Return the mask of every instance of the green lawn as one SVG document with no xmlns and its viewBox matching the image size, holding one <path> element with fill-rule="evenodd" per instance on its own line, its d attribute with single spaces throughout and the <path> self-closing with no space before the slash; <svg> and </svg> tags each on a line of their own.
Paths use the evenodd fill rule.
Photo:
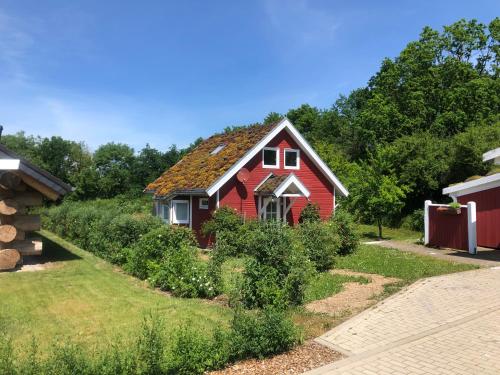
<svg viewBox="0 0 500 375">
<path fill-rule="evenodd" d="M 12 336 L 17 347 L 27 347 L 33 336 L 38 339 L 42 350 L 48 347 L 59 337 L 68 337 L 73 341 L 82 343 L 91 347 L 107 346 L 117 338 L 125 340 L 135 335 L 145 315 L 152 311 L 163 317 L 167 332 L 185 322 L 203 331 L 228 322 L 231 314 L 229 310 L 213 302 L 204 300 L 175 298 L 148 288 L 146 283 L 125 274 L 108 263 L 47 232 L 42 232 L 44 239 L 44 255 L 41 262 L 51 262 L 53 266 L 45 270 L 32 272 L 0 273 L 0 323 Z M 402 286 L 423 277 L 472 269 L 476 267 L 463 264 L 456 264 L 428 257 L 363 244 L 355 254 L 338 258 L 336 267 L 400 278 L 404 281 L 387 291 L 391 294 Z M 364 278 L 360 278 L 324 273 L 315 277 L 306 290 L 306 301 L 324 298 L 341 291 L 344 283 L 355 280 L 365 282 Z M 295 309 L 294 320 L 303 327 L 305 337 L 315 337 L 337 323 L 338 318 L 307 312 L 303 309 Z M 243 268 L 244 260 L 240 258 L 230 258 L 224 265 L 224 278 L 227 290 L 234 282 L 234 277 L 240 274 Z"/>
<path fill-rule="evenodd" d="M 43 262 L 53 262 L 54 267 L 46 270 L 31 272 L 0 273 L 0 323 L 5 326 L 18 345 L 28 345 L 32 336 L 36 337 L 42 349 L 59 336 L 69 337 L 74 341 L 94 346 L 107 345 L 117 337 L 126 340 L 137 332 L 145 315 L 150 312 L 156 313 L 164 319 L 166 330 L 171 330 L 183 323 L 187 322 L 204 330 L 228 321 L 230 314 L 228 309 L 203 300 L 174 298 L 147 288 L 145 283 L 124 274 L 108 263 L 47 232 L 42 232 L 44 239 L 44 251 Z"/>
<path fill-rule="evenodd" d="M 414 231 L 408 229 L 383 227 L 382 233 L 383 239 L 390 240 L 397 240 L 412 241 L 414 242 L 420 239 L 422 235 L 420 232 Z M 372 241 L 378 239 L 378 227 L 375 225 L 357 224 L 357 231 L 362 241 Z"/>
<path fill-rule="evenodd" d="M 369 273 L 374 273 L 390 277 L 394 277 L 402 279 L 406 283 L 411 283 L 421 278 L 456 272 L 464 271 L 478 268 L 477 266 L 460 263 L 455 263 L 416 254 L 393 249 L 389 249 L 371 245 L 360 245 L 357 251 L 353 254 L 343 257 L 339 257 L 336 264 L 336 268 L 350 269 L 350 270 Z"/>
</svg>

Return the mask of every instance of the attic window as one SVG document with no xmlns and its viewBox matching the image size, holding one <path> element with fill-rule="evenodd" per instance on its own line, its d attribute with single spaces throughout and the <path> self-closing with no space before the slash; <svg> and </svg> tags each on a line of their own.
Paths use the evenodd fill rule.
<svg viewBox="0 0 500 375">
<path fill-rule="evenodd" d="M 226 145 L 225 144 L 221 144 L 219 145 L 218 145 L 215 149 L 210 152 L 211 155 L 215 155 L 221 151 Z"/>
</svg>

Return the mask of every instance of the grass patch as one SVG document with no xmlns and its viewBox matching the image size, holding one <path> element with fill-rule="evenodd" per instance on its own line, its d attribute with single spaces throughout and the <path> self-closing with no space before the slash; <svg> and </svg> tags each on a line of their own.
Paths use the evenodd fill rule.
<svg viewBox="0 0 500 375">
<path fill-rule="evenodd" d="M 328 272 L 318 274 L 311 280 L 306 289 L 305 294 L 305 303 L 326 298 L 342 291 L 343 289 L 343 284 L 347 282 L 356 282 L 365 284 L 369 282 L 367 278 L 355 276 L 332 274 Z"/>
<path fill-rule="evenodd" d="M 149 288 L 144 282 L 124 274 L 108 263 L 46 231 L 42 231 L 44 246 L 44 255 L 40 258 L 41 263 L 51 262 L 54 266 L 45 270 L 33 272 L 0 273 L 0 321 L 4 322 L 9 333 L 14 336 L 14 346 L 27 347 L 34 336 L 40 344 L 40 349 L 44 350 L 56 337 L 69 337 L 74 341 L 96 349 L 109 346 L 117 338 L 127 340 L 139 330 L 144 315 L 152 311 L 164 318 L 166 331 L 170 331 L 187 322 L 202 332 L 210 330 L 214 327 L 228 322 L 230 318 L 230 310 L 204 300 L 173 298 Z"/>
<path fill-rule="evenodd" d="M 383 227 L 382 233 L 383 239 L 390 240 L 417 241 L 423 236 L 420 232 L 414 231 L 408 229 Z M 357 224 L 357 232 L 360 237 L 361 241 L 372 241 L 378 239 L 378 227 L 375 225 Z"/>
<path fill-rule="evenodd" d="M 338 268 L 350 269 L 354 271 L 379 274 L 384 276 L 400 278 L 407 283 L 413 282 L 421 278 L 456 272 L 480 268 L 478 266 L 459 263 L 454 263 L 447 261 L 393 249 L 389 249 L 371 245 L 360 245 L 359 249 L 353 254 L 338 258 L 336 266 Z"/>
</svg>

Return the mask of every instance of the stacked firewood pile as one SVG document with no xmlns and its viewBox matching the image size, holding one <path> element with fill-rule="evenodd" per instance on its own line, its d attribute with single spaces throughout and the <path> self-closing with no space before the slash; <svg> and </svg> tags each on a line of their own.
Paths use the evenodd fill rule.
<svg viewBox="0 0 500 375">
<path fill-rule="evenodd" d="M 41 255 L 42 251 L 42 240 L 31 233 L 40 229 L 40 216 L 27 213 L 28 208 L 42 205 L 43 201 L 43 195 L 26 184 L 22 177 L 12 172 L 0 172 L 0 271 L 13 269 L 17 265 L 22 263 L 23 256 L 32 255 Z"/>
</svg>

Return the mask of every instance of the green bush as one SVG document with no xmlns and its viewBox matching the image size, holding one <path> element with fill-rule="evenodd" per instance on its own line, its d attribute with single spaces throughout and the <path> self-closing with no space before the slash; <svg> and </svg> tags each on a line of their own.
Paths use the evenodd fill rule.
<svg viewBox="0 0 500 375">
<path fill-rule="evenodd" d="M 308 279 L 313 271 L 313 266 L 296 240 L 293 229 L 280 222 L 269 221 L 252 224 L 251 236 L 247 237 L 246 252 L 250 257 L 246 262 L 243 274 L 240 293 L 241 299 L 244 305 L 249 308 L 262 307 L 269 305 L 282 307 L 288 305 L 298 305 L 302 303 Z"/>
<path fill-rule="evenodd" d="M 302 210 L 299 216 L 299 223 L 313 222 L 317 222 L 320 221 L 320 210 L 318 204 L 309 202 L 307 204 Z"/>
<path fill-rule="evenodd" d="M 411 230 L 420 232 L 424 232 L 424 211 L 423 209 L 419 209 L 414 211 L 410 214 L 405 217 L 402 222 L 401 227 Z"/>
<path fill-rule="evenodd" d="M 241 309 L 236 310 L 231 326 L 231 335 L 232 359 L 237 360 L 252 357 L 261 358 L 286 351 L 290 349 L 300 341 L 300 336 L 292 321 L 286 317 L 283 311 L 273 308 L 268 307 L 263 310 L 255 311 L 245 311 Z"/>
<path fill-rule="evenodd" d="M 213 212 L 211 220 L 204 223 L 202 227 L 202 231 L 204 235 L 209 236 L 216 239 L 216 244 L 219 248 L 219 252 L 223 253 L 228 256 L 234 256 L 241 253 L 240 239 L 242 236 L 241 230 L 245 229 L 243 223 L 243 219 L 234 208 L 224 206 Z"/>
<path fill-rule="evenodd" d="M 154 286 L 173 293 L 175 296 L 192 298 L 197 297 L 213 297 L 220 293 L 220 286 L 215 284 L 208 272 L 208 266 L 197 258 L 196 248 L 184 246 L 179 249 L 170 249 L 161 262 L 154 265 L 149 278 L 150 283 Z"/>
<path fill-rule="evenodd" d="M 185 375 L 202 374 L 210 370 L 214 370 L 222 367 L 229 362 L 230 355 L 230 347 L 227 334 L 220 330 L 216 330 L 211 338 L 206 335 L 202 335 L 199 331 L 192 328 L 188 325 L 184 325 L 174 334 L 173 343 L 167 356 L 168 369 L 167 373 L 174 375 Z"/>
<path fill-rule="evenodd" d="M 351 215 L 342 209 L 337 209 L 334 214 L 330 221 L 332 228 L 335 233 L 339 235 L 340 241 L 338 252 L 339 255 L 345 255 L 352 254 L 357 248 L 359 244 L 359 237 L 356 231 L 354 222 Z"/>
<path fill-rule="evenodd" d="M 339 251 L 341 245 L 340 236 L 337 232 L 332 223 L 327 223 L 312 221 L 306 221 L 297 228 L 297 235 L 308 257 L 318 271 L 324 271 L 330 269 L 334 266 L 336 257 Z"/>
<path fill-rule="evenodd" d="M 164 257 L 169 253 L 186 246 L 193 246 L 195 241 L 193 233 L 189 229 L 184 227 L 170 226 L 164 225 L 149 232 L 144 235 L 127 250 L 127 262 L 124 267 L 126 271 L 139 278 L 144 279 L 148 278 L 151 272 L 151 269 L 161 262 Z"/>
</svg>

